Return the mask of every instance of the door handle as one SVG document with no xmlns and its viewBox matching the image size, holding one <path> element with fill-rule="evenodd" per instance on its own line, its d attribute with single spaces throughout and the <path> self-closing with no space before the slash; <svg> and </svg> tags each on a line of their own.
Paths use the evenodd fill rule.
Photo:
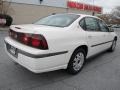
<svg viewBox="0 0 120 90">
<path fill-rule="evenodd" d="M 102 35 L 105 37 L 107 35 Z"/>
<path fill-rule="evenodd" d="M 92 38 L 94 36 L 89 35 L 88 38 Z"/>
</svg>

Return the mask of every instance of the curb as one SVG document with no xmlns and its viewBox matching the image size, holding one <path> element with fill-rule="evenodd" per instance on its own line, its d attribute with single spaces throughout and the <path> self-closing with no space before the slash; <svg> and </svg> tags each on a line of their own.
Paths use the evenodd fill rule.
<svg viewBox="0 0 120 90">
<path fill-rule="evenodd" d="M 9 29 L 9 27 L 0 27 L 0 31 L 8 31 Z"/>
</svg>

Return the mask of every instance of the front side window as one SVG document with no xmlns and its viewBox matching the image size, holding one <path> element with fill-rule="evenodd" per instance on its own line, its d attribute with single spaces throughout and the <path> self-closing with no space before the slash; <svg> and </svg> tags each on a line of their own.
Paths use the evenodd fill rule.
<svg viewBox="0 0 120 90">
<path fill-rule="evenodd" d="M 97 20 L 95 18 L 87 17 L 86 19 L 85 17 L 86 29 L 88 31 L 100 31 L 99 28 L 99 26 Z"/>
<path fill-rule="evenodd" d="M 109 32 L 109 28 L 107 26 L 103 21 L 99 20 L 99 22 L 100 30 L 104 32 Z"/>
<path fill-rule="evenodd" d="M 51 26 L 60 27 L 64 27 L 68 26 L 74 22 L 74 21 L 80 17 L 79 15 L 69 14 L 55 14 L 57 15 L 52 15 L 41 19 L 34 24 L 40 25 Z"/>
</svg>

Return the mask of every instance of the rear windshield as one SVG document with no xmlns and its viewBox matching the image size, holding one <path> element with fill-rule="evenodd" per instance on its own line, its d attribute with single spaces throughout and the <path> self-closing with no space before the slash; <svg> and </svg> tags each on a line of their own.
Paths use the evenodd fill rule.
<svg viewBox="0 0 120 90">
<path fill-rule="evenodd" d="M 39 20 L 35 23 L 33 24 L 40 25 L 52 26 L 59 27 L 66 27 L 73 23 L 76 19 L 80 17 L 79 15 L 69 14 L 55 14 L 57 15 L 52 15 L 41 19 Z"/>
</svg>

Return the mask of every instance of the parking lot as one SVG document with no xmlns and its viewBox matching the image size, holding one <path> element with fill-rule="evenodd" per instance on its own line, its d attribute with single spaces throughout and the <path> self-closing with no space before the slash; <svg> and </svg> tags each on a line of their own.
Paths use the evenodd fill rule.
<svg viewBox="0 0 120 90">
<path fill-rule="evenodd" d="M 104 52 L 92 58 L 88 59 L 82 71 L 78 74 L 74 76 L 72 75 L 67 74 L 64 70 L 61 70 L 50 72 L 39 74 L 35 74 L 27 70 L 21 66 L 14 63 L 7 55 L 4 50 L 4 37 L 7 36 L 7 31 L 0 31 L 0 90 L 120 90 L 120 42 L 119 38 L 120 36 L 120 32 L 119 30 L 115 30 L 118 35 L 118 41 L 117 46 L 115 52 L 109 53 L 111 52 Z"/>
</svg>

